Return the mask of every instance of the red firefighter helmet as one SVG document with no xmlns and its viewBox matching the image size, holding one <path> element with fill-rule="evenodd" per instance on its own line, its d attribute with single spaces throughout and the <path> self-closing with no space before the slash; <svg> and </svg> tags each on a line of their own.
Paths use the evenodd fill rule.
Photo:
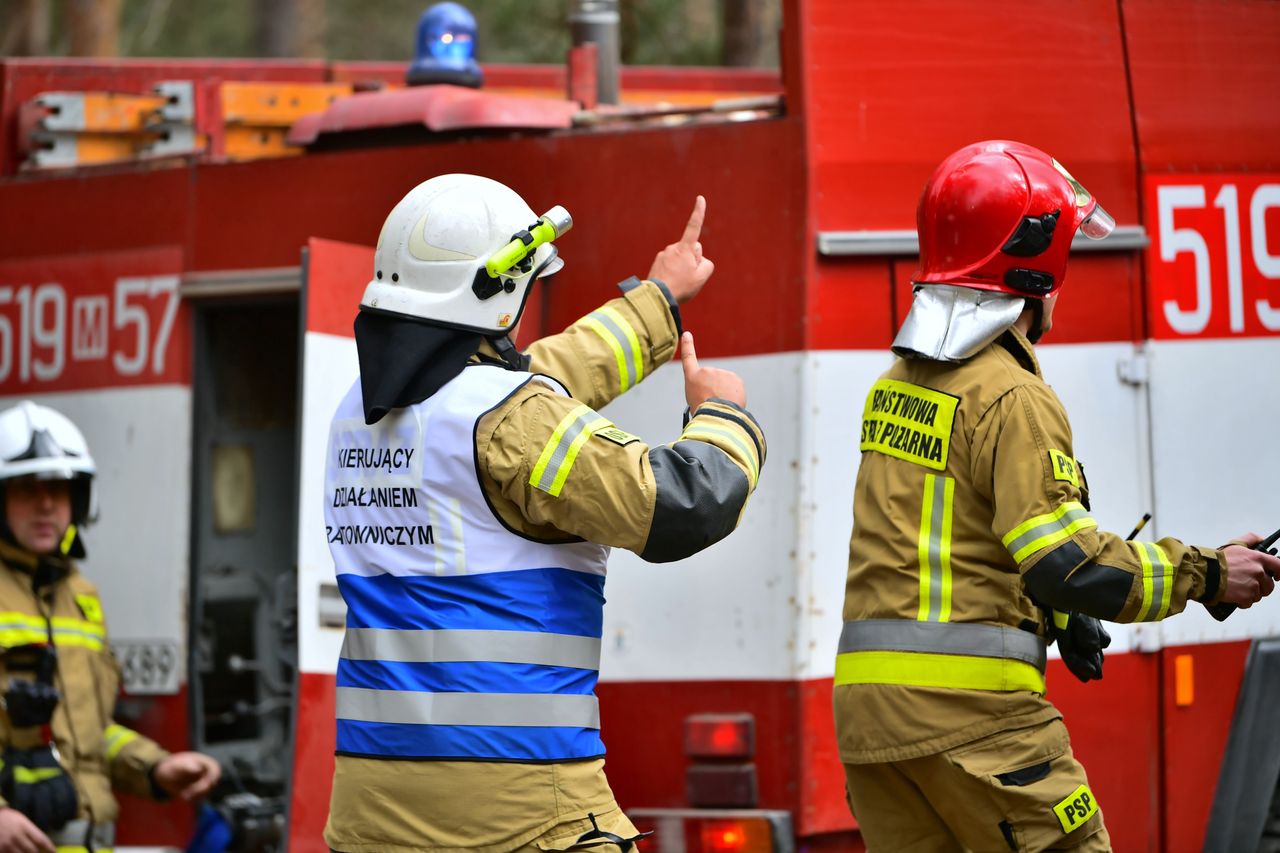
<svg viewBox="0 0 1280 853">
<path fill-rule="evenodd" d="M 1093 239 L 1102 239 L 1114 229 L 1114 221 L 1083 186 L 1053 158 L 1037 148 L 1017 142 L 997 140 L 971 144 L 952 154 L 940 164 L 923 190 L 917 213 L 921 266 L 913 281 L 921 283 L 945 283 L 1042 299 L 1055 293 L 1063 283 L 1070 244 L 1077 228 Z"/>
</svg>

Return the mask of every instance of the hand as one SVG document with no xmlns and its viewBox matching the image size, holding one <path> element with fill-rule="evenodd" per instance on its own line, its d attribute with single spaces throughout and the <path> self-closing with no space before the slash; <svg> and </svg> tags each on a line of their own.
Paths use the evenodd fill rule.
<svg viewBox="0 0 1280 853">
<path fill-rule="evenodd" d="M 21 812 L 11 807 L 2 807 L 0 811 L 0 853 L 56 853 L 56 847 L 48 837 L 41 831 Z"/>
<path fill-rule="evenodd" d="M 699 239 L 705 214 L 705 198 L 699 195 L 680 241 L 669 245 L 657 254 L 647 277 L 650 281 L 656 279 L 664 283 L 677 303 L 683 304 L 697 295 L 714 271 L 714 263 L 702 255 L 702 247 Z"/>
<path fill-rule="evenodd" d="M 1063 662 L 1078 680 L 1085 682 L 1103 678 L 1104 649 L 1110 645 L 1111 638 L 1099 619 L 1079 613 L 1072 612 L 1067 614 L 1068 620 L 1065 628 L 1058 628 L 1051 617 L 1050 624 L 1050 633 L 1056 639 Z"/>
<path fill-rule="evenodd" d="M 681 356 L 684 374 L 686 401 L 690 412 L 695 412 L 698 407 L 712 397 L 728 400 L 744 408 L 746 404 L 746 395 L 744 383 L 738 375 L 730 371 L 717 368 L 700 366 L 697 360 L 692 332 L 685 332 L 681 339 Z"/>
<path fill-rule="evenodd" d="M 1246 533 L 1234 541 L 1244 544 L 1229 544 L 1223 551 L 1227 564 L 1221 568 L 1226 572 L 1224 595 L 1221 600 L 1246 610 L 1262 598 L 1268 596 L 1275 588 L 1275 580 L 1280 577 L 1280 558 L 1250 548 L 1261 541 L 1261 537 L 1254 533 Z"/>
<path fill-rule="evenodd" d="M 206 795 L 219 780 L 221 773 L 220 765 L 212 757 L 196 752 L 181 752 L 170 755 L 159 762 L 152 771 L 155 784 L 168 795 L 177 797 L 185 801 L 191 801 Z"/>
</svg>

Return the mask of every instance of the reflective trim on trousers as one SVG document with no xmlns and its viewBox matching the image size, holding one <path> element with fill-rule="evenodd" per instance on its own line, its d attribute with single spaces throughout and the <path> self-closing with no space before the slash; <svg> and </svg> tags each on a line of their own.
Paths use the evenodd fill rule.
<svg viewBox="0 0 1280 853">
<path fill-rule="evenodd" d="M 495 693 L 434 693 L 414 691 L 393 691 L 339 686 L 336 690 L 336 715 L 339 719 L 378 723 L 428 725 L 560 727 L 599 729 L 599 705 L 595 695 Z"/>
<path fill-rule="evenodd" d="M 597 638 L 542 632 L 494 630 L 405 630 L 362 628 L 347 628 L 340 656 L 350 660 L 377 660 L 393 662 L 500 662 L 557 666 L 594 670 L 599 668 L 601 640 Z"/>
</svg>

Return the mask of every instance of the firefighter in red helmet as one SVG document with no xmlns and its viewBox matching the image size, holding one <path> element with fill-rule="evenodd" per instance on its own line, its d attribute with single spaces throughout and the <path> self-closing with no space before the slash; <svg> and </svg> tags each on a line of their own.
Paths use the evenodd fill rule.
<svg viewBox="0 0 1280 853">
<path fill-rule="evenodd" d="M 895 364 L 872 386 L 864 409 L 845 602 L 834 689 L 837 736 L 851 807 L 870 851 L 1110 850 L 1100 807 L 1071 748 L 1060 712 L 1044 698 L 1046 645 L 1057 640 L 1064 662 L 1081 681 L 1100 677 L 1107 636 L 1099 621 L 1155 621 L 1182 611 L 1191 600 L 1248 607 L 1273 590 L 1280 559 L 1245 548 L 1259 540 L 1252 533 L 1223 548 L 1189 546 L 1174 538 L 1136 542 L 1099 530 L 1089 511 L 1088 486 L 1074 453 L 1067 412 L 1041 375 L 1033 345 L 1051 326 L 1074 234 L 1103 238 L 1115 224 L 1083 186 L 1045 152 L 1016 142 L 994 141 L 967 146 L 944 160 L 926 186 L 918 209 L 921 262 L 911 309 L 894 342 Z"/>
</svg>

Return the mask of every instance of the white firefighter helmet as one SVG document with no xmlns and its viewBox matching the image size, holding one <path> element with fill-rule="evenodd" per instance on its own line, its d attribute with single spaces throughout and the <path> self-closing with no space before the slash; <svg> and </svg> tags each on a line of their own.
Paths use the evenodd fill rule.
<svg viewBox="0 0 1280 853">
<path fill-rule="evenodd" d="M 549 275 L 564 266 L 549 238 L 566 232 L 572 223 L 561 207 L 540 218 L 516 192 L 494 180 L 468 174 L 452 174 L 435 177 L 412 189 L 390 212 L 380 234 L 375 255 L 374 274 L 360 303 L 364 308 L 423 319 L 438 324 L 488 334 L 507 332 L 517 323 L 532 283 L 540 275 Z M 521 235 L 532 250 L 513 267 L 496 269 L 510 243 Z"/>
<path fill-rule="evenodd" d="M 70 480 L 72 484 L 72 523 L 81 525 L 91 520 L 95 512 L 93 485 L 96 468 L 83 435 L 71 420 L 59 412 L 31 401 L 25 401 L 0 413 L 0 486 L 11 480 L 25 477 Z"/>
</svg>

